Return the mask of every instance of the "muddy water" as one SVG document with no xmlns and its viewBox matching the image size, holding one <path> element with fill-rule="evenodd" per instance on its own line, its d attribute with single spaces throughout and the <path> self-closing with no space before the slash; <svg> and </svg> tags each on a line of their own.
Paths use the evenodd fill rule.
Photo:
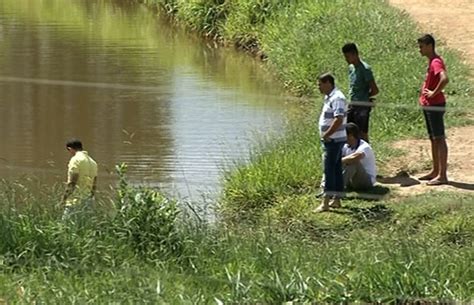
<svg viewBox="0 0 474 305">
<path fill-rule="evenodd" d="M 100 164 L 99 182 L 102 188 L 114 183 L 114 165 L 125 161 L 129 167 L 129 178 L 134 182 L 157 186 L 184 197 L 195 199 L 203 192 L 214 192 L 218 187 L 222 168 L 230 162 L 246 158 L 254 135 L 281 131 L 290 109 L 271 79 L 256 62 L 241 54 L 227 50 L 218 50 L 208 43 L 172 28 L 152 12 L 142 6 L 118 0 L 0 0 L 0 178 L 14 179 L 29 176 L 37 177 L 48 183 L 60 182 L 65 179 L 65 169 L 69 157 L 63 144 L 70 137 L 80 138 L 89 152 Z"/>
</svg>

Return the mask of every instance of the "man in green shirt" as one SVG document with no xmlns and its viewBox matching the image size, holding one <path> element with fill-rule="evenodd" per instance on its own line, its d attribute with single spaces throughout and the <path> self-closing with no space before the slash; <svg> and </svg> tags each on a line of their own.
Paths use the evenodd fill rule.
<svg viewBox="0 0 474 305">
<path fill-rule="evenodd" d="M 350 83 L 349 92 L 350 100 L 348 112 L 347 123 L 353 122 L 359 127 L 361 134 L 361 138 L 368 142 L 369 142 L 369 138 L 368 134 L 369 130 L 369 119 L 371 108 L 374 106 L 375 98 L 379 91 L 377 86 L 370 66 L 360 59 L 357 47 L 354 43 L 347 43 L 342 47 L 342 51 L 346 60 L 349 65 L 349 79 Z"/>
</svg>

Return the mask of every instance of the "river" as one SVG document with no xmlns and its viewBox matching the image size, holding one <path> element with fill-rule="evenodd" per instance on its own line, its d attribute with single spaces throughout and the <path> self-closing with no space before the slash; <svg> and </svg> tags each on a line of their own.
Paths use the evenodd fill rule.
<svg viewBox="0 0 474 305">
<path fill-rule="evenodd" d="M 47 184 L 64 181 L 69 157 L 65 148 L 65 141 L 73 137 L 81 139 L 86 149 L 99 162 L 99 184 L 103 190 L 115 182 L 114 165 L 125 161 L 129 166 L 128 176 L 131 181 L 157 187 L 180 197 L 195 200 L 216 192 L 219 188 L 223 169 L 239 160 L 245 160 L 254 141 L 261 136 L 268 134 L 280 134 L 294 107 L 286 102 L 279 86 L 257 61 L 244 54 L 227 49 L 217 48 L 212 44 L 172 26 L 146 7 L 125 1 L 112 0 L 1 0 L 0 8 L 0 178 L 22 180 L 26 177 L 37 177 Z"/>
</svg>

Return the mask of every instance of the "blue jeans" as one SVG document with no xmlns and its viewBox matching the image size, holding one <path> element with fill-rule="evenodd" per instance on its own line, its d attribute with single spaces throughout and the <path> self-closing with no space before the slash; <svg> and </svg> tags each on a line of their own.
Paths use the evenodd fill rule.
<svg viewBox="0 0 474 305">
<path fill-rule="evenodd" d="M 344 142 L 337 142 L 332 141 L 328 142 L 323 142 L 324 148 L 324 156 L 323 161 L 324 167 L 325 181 L 324 192 L 325 196 L 338 198 L 342 197 L 344 189 L 344 182 L 342 166 L 342 149 L 344 145 Z"/>
</svg>

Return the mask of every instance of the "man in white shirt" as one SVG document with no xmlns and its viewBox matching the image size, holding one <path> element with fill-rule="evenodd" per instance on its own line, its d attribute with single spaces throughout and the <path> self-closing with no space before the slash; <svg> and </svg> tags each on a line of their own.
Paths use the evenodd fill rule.
<svg viewBox="0 0 474 305">
<path fill-rule="evenodd" d="M 342 150 L 342 159 L 344 183 L 345 187 L 355 190 L 364 190 L 373 187 L 376 182 L 376 165 L 374 153 L 371 147 L 367 142 L 360 138 L 360 132 L 358 126 L 353 123 L 346 124 L 347 141 Z"/>
<path fill-rule="evenodd" d="M 319 124 L 320 135 L 324 150 L 323 162 L 325 181 L 323 199 L 321 205 L 315 209 L 315 212 L 322 212 L 327 211 L 331 208 L 336 208 L 341 207 L 341 200 L 344 190 L 344 185 L 342 169 L 342 149 L 346 141 L 346 131 L 344 127 L 346 123 L 346 112 L 347 108 L 345 96 L 335 85 L 334 77 L 330 73 L 326 73 L 319 76 L 318 81 L 318 85 L 320 92 L 324 94 L 324 101 L 322 110 L 320 115 Z"/>
</svg>

